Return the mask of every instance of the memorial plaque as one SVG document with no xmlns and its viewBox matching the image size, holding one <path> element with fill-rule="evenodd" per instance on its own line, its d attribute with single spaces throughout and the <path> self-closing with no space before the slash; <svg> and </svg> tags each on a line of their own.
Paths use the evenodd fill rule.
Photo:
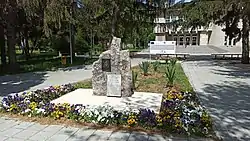
<svg viewBox="0 0 250 141">
<path fill-rule="evenodd" d="M 111 60 L 109 59 L 102 59 L 102 71 L 109 72 L 111 72 Z"/>
<path fill-rule="evenodd" d="M 119 74 L 107 74 L 107 96 L 116 97 L 121 97 L 121 75 Z"/>
</svg>

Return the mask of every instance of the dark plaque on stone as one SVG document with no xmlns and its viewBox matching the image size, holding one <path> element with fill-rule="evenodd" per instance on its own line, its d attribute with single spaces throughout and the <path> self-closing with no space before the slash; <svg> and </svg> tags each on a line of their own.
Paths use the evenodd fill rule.
<svg viewBox="0 0 250 141">
<path fill-rule="evenodd" d="M 111 72 L 111 60 L 109 59 L 102 59 L 102 71 L 109 72 Z"/>
</svg>

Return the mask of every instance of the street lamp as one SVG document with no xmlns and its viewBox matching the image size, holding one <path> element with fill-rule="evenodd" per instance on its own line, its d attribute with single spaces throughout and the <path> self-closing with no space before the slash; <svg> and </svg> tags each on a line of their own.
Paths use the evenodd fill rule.
<svg viewBox="0 0 250 141">
<path fill-rule="evenodd" d="M 72 65 L 73 63 L 73 50 L 75 43 L 75 31 L 74 33 L 75 29 L 72 27 L 74 27 L 74 25 L 70 22 L 69 28 L 70 36 L 69 34 L 70 38 L 70 61 Z M 75 8 L 83 8 L 84 6 L 81 2 L 81 0 L 72 0 L 71 6 L 70 9 L 70 13 L 71 17 L 75 18 L 74 17 L 74 12 Z M 73 28 L 73 30 L 71 29 Z"/>
</svg>

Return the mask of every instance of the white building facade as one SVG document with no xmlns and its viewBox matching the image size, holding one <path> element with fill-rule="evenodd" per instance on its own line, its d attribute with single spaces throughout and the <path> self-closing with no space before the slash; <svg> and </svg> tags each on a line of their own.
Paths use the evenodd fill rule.
<svg viewBox="0 0 250 141">
<path fill-rule="evenodd" d="M 171 16 L 167 18 L 156 18 L 154 22 L 155 22 L 155 25 L 154 32 L 156 36 L 155 40 L 158 41 L 176 41 L 177 46 L 179 45 L 183 45 L 186 43 L 187 45 L 200 46 L 204 45 L 223 46 L 240 46 L 242 45 L 242 41 L 236 42 L 236 39 L 229 40 L 229 39 L 223 31 L 222 32 L 223 27 L 214 24 L 210 24 L 208 28 L 201 27 L 201 28 L 191 31 L 191 29 L 184 31 L 181 30 L 181 28 L 174 29 L 169 23 L 175 20 L 179 20 L 177 16 Z M 242 25 L 240 21 L 239 26 L 242 29 Z"/>
</svg>

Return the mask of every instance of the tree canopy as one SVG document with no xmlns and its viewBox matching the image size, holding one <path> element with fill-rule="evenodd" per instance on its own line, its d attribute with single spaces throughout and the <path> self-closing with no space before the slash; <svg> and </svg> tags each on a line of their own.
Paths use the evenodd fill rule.
<svg viewBox="0 0 250 141">
<path fill-rule="evenodd" d="M 30 59 L 32 52 L 37 49 L 42 50 L 46 50 L 50 49 L 67 53 L 69 52 L 69 41 L 73 39 L 74 51 L 87 52 L 92 50 L 93 46 L 97 46 L 102 50 L 108 49 L 108 44 L 114 36 L 120 37 L 124 43 L 137 45 L 145 43 L 151 35 L 153 28 L 153 22 L 156 12 L 147 4 L 139 3 L 134 0 L 53 0 L 1 0 L 0 5 L 0 37 L 1 59 L 1 65 L 9 64 L 12 67 L 17 65 L 16 52 L 18 46 L 21 49 L 27 60 Z M 72 32 L 74 36 L 70 40 L 70 32 Z"/>
</svg>

